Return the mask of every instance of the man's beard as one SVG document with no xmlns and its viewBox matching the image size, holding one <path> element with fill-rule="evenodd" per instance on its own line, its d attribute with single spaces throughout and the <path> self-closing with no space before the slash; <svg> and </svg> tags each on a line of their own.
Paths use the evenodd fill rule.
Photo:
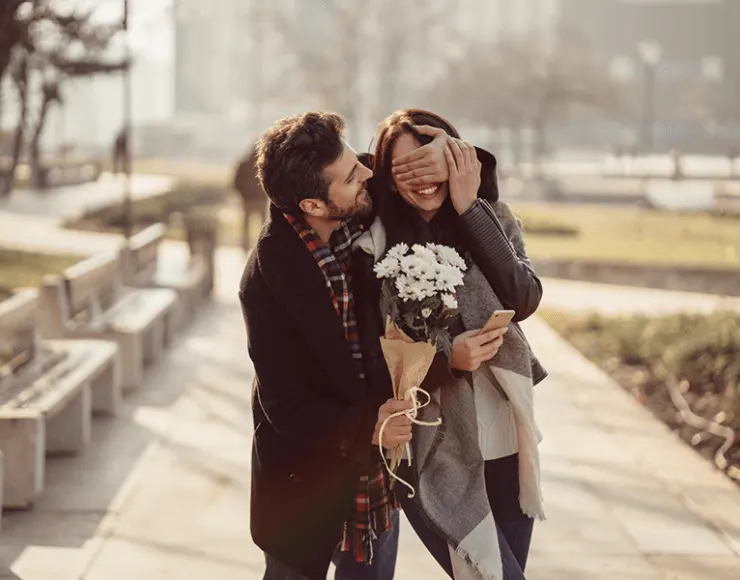
<svg viewBox="0 0 740 580">
<path fill-rule="evenodd" d="M 359 192 L 354 204 L 349 208 L 341 208 L 331 201 L 326 204 L 329 211 L 328 219 L 334 221 L 344 221 L 354 218 L 361 219 L 371 214 L 373 208 L 371 199 L 366 188 Z"/>
</svg>

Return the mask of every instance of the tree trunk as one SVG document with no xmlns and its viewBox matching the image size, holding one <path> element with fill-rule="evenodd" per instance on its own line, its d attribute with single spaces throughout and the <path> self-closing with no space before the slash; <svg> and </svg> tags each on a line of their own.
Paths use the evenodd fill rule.
<svg viewBox="0 0 740 580">
<path fill-rule="evenodd" d="M 9 169 L 6 176 L 3 195 L 7 196 L 13 191 L 16 170 L 21 158 L 25 133 L 28 110 L 28 75 L 27 70 L 15 83 L 20 104 L 20 109 L 19 116 L 14 135 Z"/>
<path fill-rule="evenodd" d="M 51 99 L 45 94 L 39 114 L 39 118 L 30 143 L 29 151 L 30 184 L 32 188 L 44 189 L 47 185 L 46 178 L 41 161 L 41 155 L 40 144 L 51 103 Z"/>
<path fill-rule="evenodd" d="M 5 156 L 4 143 L 0 142 L 0 198 L 4 197 L 10 190 L 10 181 L 8 173 L 6 169 L 6 161 Z M 3 110 L 3 76 L 2 72 L 0 70 L 0 139 L 2 139 L 3 132 L 2 128 Z"/>
</svg>

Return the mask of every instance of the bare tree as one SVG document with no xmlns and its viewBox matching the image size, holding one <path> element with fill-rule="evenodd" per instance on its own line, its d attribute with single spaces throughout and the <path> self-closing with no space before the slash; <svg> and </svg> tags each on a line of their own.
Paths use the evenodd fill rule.
<svg viewBox="0 0 740 580">
<path fill-rule="evenodd" d="M 107 58 L 106 52 L 119 27 L 97 24 L 91 20 L 92 12 L 60 8 L 53 0 L 11 1 L 9 5 L 6 0 L 5 12 L 0 11 L 15 32 L 14 42 L 4 39 L 0 44 L 0 67 L 7 53 L 7 68 L 11 70 L 19 107 L 9 167 L 0 178 L 0 194 L 8 194 L 12 188 L 15 171 L 23 153 L 33 105 L 38 104 L 28 149 L 31 181 L 34 186 L 43 186 L 45 181 L 41 161 L 40 143 L 51 106 L 62 101 L 61 84 L 66 77 L 82 77 L 119 71 L 128 67 L 128 62 Z"/>
</svg>

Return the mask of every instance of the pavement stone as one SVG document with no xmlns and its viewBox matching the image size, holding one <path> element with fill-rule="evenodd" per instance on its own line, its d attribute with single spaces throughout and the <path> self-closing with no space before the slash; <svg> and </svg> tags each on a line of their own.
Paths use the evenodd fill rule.
<svg viewBox="0 0 740 580">
<path fill-rule="evenodd" d="M 550 278 L 542 278 L 543 290 L 543 297 L 540 307 L 544 308 L 585 313 L 595 312 L 606 315 L 660 315 L 687 312 L 705 314 L 718 310 L 740 310 L 740 298 L 706 294 L 626 286 Z"/>
</svg>

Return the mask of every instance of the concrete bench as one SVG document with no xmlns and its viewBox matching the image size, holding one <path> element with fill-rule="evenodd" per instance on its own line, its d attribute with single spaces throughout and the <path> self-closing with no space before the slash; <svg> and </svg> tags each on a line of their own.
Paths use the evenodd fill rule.
<svg viewBox="0 0 740 580">
<path fill-rule="evenodd" d="M 124 285 L 124 261 L 122 251 L 94 255 L 67 269 L 60 275 L 45 276 L 43 292 L 43 315 L 41 320 L 44 336 L 51 338 L 85 338 L 113 340 L 119 344 L 122 361 L 122 382 L 124 390 L 135 388 L 142 383 L 146 365 L 157 361 L 163 356 L 168 338 L 168 327 L 177 299 L 176 293 L 169 289 L 151 289 L 131 288 Z"/>
<path fill-rule="evenodd" d="M 172 335 L 186 327 L 192 320 L 206 297 L 204 293 L 207 280 L 207 267 L 203 257 L 196 255 L 180 259 L 169 257 L 165 260 L 159 259 L 159 247 L 166 231 L 163 224 L 154 224 L 131 237 L 125 250 L 126 256 L 126 281 L 129 285 L 139 287 L 170 288 L 177 292 L 178 300 L 170 331 Z"/>
<path fill-rule="evenodd" d="M 96 412 L 115 415 L 119 410 L 121 399 L 121 363 L 117 346 L 114 342 L 91 340 L 40 340 L 37 327 L 39 307 L 38 292 L 29 288 L 0 303 L 0 450 L 4 456 L 3 503 L 5 507 L 26 508 L 43 489 L 45 455 L 50 454 L 79 452 L 90 442 L 92 414 Z"/>
</svg>

